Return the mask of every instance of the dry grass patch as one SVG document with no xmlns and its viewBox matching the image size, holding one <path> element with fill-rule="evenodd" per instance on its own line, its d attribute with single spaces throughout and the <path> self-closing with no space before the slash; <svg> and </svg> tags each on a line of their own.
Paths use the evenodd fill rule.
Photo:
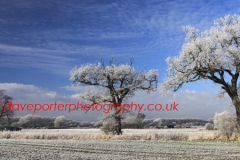
<svg viewBox="0 0 240 160">
<path fill-rule="evenodd" d="M 122 135 L 106 135 L 100 132 L 98 133 L 84 132 L 64 131 L 66 132 L 50 131 L 45 131 L 40 132 L 34 131 L 30 131 L 14 132 L 6 131 L 0 133 L 0 139 L 39 139 L 52 140 L 56 139 L 61 140 L 86 140 L 91 139 L 98 140 L 102 139 L 117 140 L 151 140 L 172 141 L 187 141 L 189 137 L 190 136 L 184 133 L 172 132 L 158 133 L 152 132 L 144 133 L 138 134 L 140 133 L 126 133 Z"/>
<path fill-rule="evenodd" d="M 86 140 L 90 139 L 97 140 L 107 139 L 112 140 L 148 140 L 171 141 L 182 141 L 205 140 L 215 140 L 219 139 L 222 140 L 227 138 L 219 135 L 216 131 L 204 131 L 206 130 L 201 131 L 198 129 L 165 129 L 167 130 L 161 129 L 123 129 L 123 135 L 107 135 L 103 134 L 100 130 L 93 129 L 85 130 L 79 130 L 28 130 L 16 131 L 12 132 L 8 131 L 0 132 L 0 139 L 31 139 L 60 140 Z M 240 140 L 239 136 L 235 134 L 229 140 Z"/>
<path fill-rule="evenodd" d="M 216 134 L 202 135 L 190 136 L 189 139 L 189 141 L 200 140 L 217 140 L 232 141 L 239 141 L 240 143 L 240 134 L 238 133 L 233 133 L 231 137 L 229 137 L 225 135 L 223 135 L 219 133 L 214 133 Z"/>
</svg>

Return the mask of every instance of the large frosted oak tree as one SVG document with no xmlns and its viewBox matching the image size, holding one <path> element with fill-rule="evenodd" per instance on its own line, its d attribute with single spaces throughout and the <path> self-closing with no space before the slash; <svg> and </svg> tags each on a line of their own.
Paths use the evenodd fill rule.
<svg viewBox="0 0 240 160">
<path fill-rule="evenodd" d="M 222 90 L 230 96 L 233 105 L 235 106 L 238 124 L 240 125 L 240 109 L 239 86 L 238 82 L 240 69 L 240 16 L 236 15 L 232 16 L 228 15 L 223 18 L 218 19 L 214 21 L 214 26 L 209 29 L 211 30 L 203 32 L 200 36 L 196 33 L 199 31 L 194 28 L 188 26 L 184 28 L 186 32 L 186 43 L 182 46 L 182 50 L 179 57 L 172 58 L 170 57 L 166 60 L 168 64 L 168 73 L 167 77 L 161 87 L 163 94 L 171 93 L 172 90 L 176 91 L 184 84 L 190 82 L 194 82 L 203 79 L 211 80 L 213 82 L 220 85 Z"/>
<path fill-rule="evenodd" d="M 78 83 L 86 85 L 98 86 L 103 89 L 100 91 L 95 90 L 93 91 L 84 93 L 79 95 L 80 98 L 85 101 L 90 101 L 96 104 L 104 104 L 104 103 L 116 105 L 116 110 L 114 109 L 103 116 L 102 119 L 106 119 L 111 118 L 115 120 L 114 130 L 114 134 L 118 135 L 122 134 L 121 127 L 121 119 L 123 118 L 122 107 L 120 111 L 121 106 L 118 104 L 122 104 L 128 98 L 134 95 L 136 91 L 141 90 L 149 92 L 156 90 L 158 78 L 158 70 L 150 70 L 146 73 L 144 69 L 142 72 L 135 72 L 135 69 L 133 65 L 133 58 L 129 58 L 130 60 L 130 65 L 126 64 L 119 63 L 117 64 L 113 64 L 113 58 L 109 61 L 109 65 L 106 66 L 101 57 L 101 61 L 97 64 L 89 64 L 83 65 L 82 64 L 80 68 L 76 68 L 71 71 L 71 76 L 70 80 L 74 83 Z"/>
</svg>

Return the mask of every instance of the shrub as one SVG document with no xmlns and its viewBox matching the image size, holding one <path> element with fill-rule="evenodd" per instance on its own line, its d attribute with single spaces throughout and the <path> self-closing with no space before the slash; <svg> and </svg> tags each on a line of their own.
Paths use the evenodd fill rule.
<svg viewBox="0 0 240 160">
<path fill-rule="evenodd" d="M 228 112 L 230 111 L 225 111 L 221 113 L 216 113 L 214 117 L 214 123 L 215 127 L 219 130 L 221 134 L 228 137 L 229 139 L 233 134 L 235 132 L 239 132 L 238 127 L 236 115 L 233 113 Z"/>
<path fill-rule="evenodd" d="M 138 113 L 137 117 L 135 118 L 135 122 L 137 125 L 136 124 L 137 128 L 138 129 L 143 129 L 144 128 L 144 124 L 143 121 L 146 115 L 142 113 Z"/>
<path fill-rule="evenodd" d="M 93 126 L 97 128 L 101 128 L 99 127 L 103 126 L 103 122 L 101 121 L 97 121 Z"/>
<path fill-rule="evenodd" d="M 115 126 L 116 128 L 116 126 L 114 121 L 110 121 L 112 122 L 108 122 L 104 123 L 102 127 L 100 127 L 101 131 L 105 132 L 104 133 L 104 134 L 109 135 L 109 134 L 114 135 L 116 134 Z"/>
<path fill-rule="evenodd" d="M 60 116 L 56 118 L 54 122 L 54 127 L 63 128 L 65 127 L 66 123 L 66 118 L 64 116 Z"/>
<path fill-rule="evenodd" d="M 189 139 L 189 135 L 182 133 L 173 133 L 169 134 L 166 134 L 164 140 L 167 141 L 187 141 Z"/>
<path fill-rule="evenodd" d="M 150 127 L 148 125 L 144 125 L 144 129 L 148 129 Z"/>
<path fill-rule="evenodd" d="M 209 118 L 207 121 L 210 123 L 214 123 L 213 120 L 214 122 L 214 118 Z"/>
<path fill-rule="evenodd" d="M 174 126 L 174 128 L 182 128 L 182 126 L 181 125 L 178 125 Z"/>
<path fill-rule="evenodd" d="M 208 130 L 214 130 L 214 124 L 208 123 L 205 124 L 205 129 Z"/>
<path fill-rule="evenodd" d="M 163 125 L 159 124 L 158 127 L 159 129 L 163 129 L 165 127 Z"/>
</svg>

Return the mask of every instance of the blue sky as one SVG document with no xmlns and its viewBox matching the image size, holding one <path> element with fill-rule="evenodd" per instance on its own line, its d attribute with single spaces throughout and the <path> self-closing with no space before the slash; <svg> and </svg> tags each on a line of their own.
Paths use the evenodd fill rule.
<svg viewBox="0 0 240 160">
<path fill-rule="evenodd" d="M 134 64 L 139 72 L 146 67 L 159 70 L 159 82 L 162 82 L 165 77 L 167 66 L 165 59 L 170 56 L 178 56 L 185 41 L 185 34 L 182 30 L 182 26 L 189 25 L 199 29 L 201 32 L 209 29 L 213 24 L 213 20 L 229 14 L 239 14 L 240 10 L 240 1 L 200 0 L 175 0 L 157 1 L 153 0 L 143 1 L 112 1 L 84 0 L 80 1 L 44 0 L 37 1 L 23 0 L 0 0 L 0 87 L 9 90 L 6 92 L 15 99 L 15 103 L 36 103 L 36 101 L 44 103 L 59 100 L 65 102 L 69 102 L 74 94 L 83 92 L 92 88 L 85 87 L 71 87 L 72 83 L 69 81 L 71 69 L 82 64 L 89 63 L 96 63 L 99 59 L 100 55 L 104 55 L 104 61 L 109 61 L 113 55 L 115 58 L 115 62 L 129 62 L 125 55 L 136 57 L 135 58 Z M 171 117 L 184 117 L 209 118 L 214 116 L 215 112 L 221 112 L 225 106 L 218 107 L 213 105 L 210 115 L 201 114 L 197 111 L 191 111 L 191 106 L 187 104 L 181 106 L 185 107 L 185 111 L 169 114 L 146 113 L 148 118 L 158 118 L 162 116 Z M 179 93 L 187 90 L 196 92 L 196 95 L 203 93 L 215 95 L 218 90 L 218 86 L 212 87 L 209 84 L 206 88 L 202 82 L 185 85 Z M 96 120 L 95 114 L 91 113 L 79 117 L 78 113 L 74 113 L 75 116 L 62 112 L 60 113 L 41 113 L 41 115 L 57 116 L 61 115 L 78 120 Z M 144 103 L 150 103 L 157 98 L 164 102 L 167 98 L 174 100 L 173 95 L 163 98 L 161 98 L 158 92 L 149 97 Z M 202 109 L 198 102 L 202 102 L 202 99 L 196 99 L 196 105 L 198 109 Z M 25 111 L 16 114 L 22 116 L 30 113 Z M 42 97 L 51 94 L 55 96 L 48 96 L 48 99 Z M 145 96 L 138 93 L 135 98 L 139 96 Z M 208 100 L 204 105 L 208 106 Z M 213 101 L 209 99 L 209 104 Z"/>
</svg>

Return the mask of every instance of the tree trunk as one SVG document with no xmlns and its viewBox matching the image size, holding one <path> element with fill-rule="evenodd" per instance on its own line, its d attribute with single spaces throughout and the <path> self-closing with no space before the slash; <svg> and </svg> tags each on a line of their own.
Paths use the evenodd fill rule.
<svg viewBox="0 0 240 160">
<path fill-rule="evenodd" d="M 236 111 L 237 121 L 238 127 L 240 127 L 240 100 L 238 96 L 237 96 L 233 98 L 233 103 L 235 107 Z"/>
<path fill-rule="evenodd" d="M 117 111 L 115 118 L 115 131 L 117 135 L 122 135 L 121 126 L 121 117 L 119 113 L 119 111 Z"/>
<path fill-rule="evenodd" d="M 238 129 L 240 126 L 240 111 L 238 110 L 239 111 L 236 110 L 237 119 Z M 239 106 L 240 106 L 240 105 L 239 104 Z"/>
</svg>

